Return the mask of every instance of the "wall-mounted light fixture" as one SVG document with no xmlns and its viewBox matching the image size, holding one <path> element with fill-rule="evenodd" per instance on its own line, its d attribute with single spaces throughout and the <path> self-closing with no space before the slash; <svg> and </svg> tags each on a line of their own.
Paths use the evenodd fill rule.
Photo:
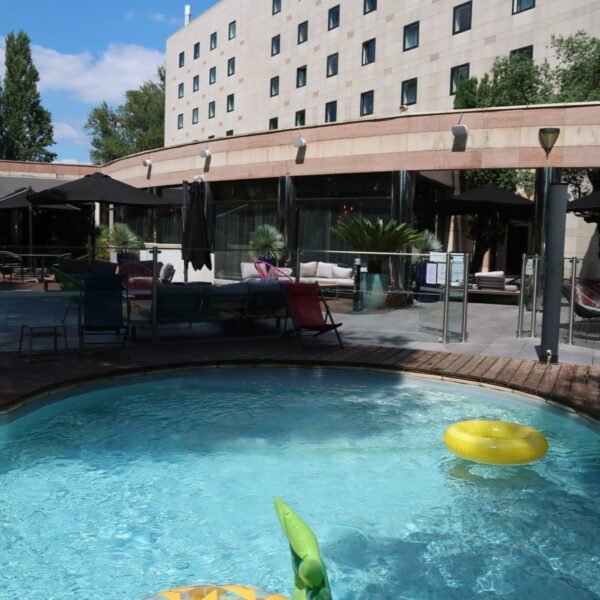
<svg viewBox="0 0 600 600">
<path fill-rule="evenodd" d="M 200 157 L 206 159 L 211 157 L 211 152 L 207 147 L 206 149 L 202 149 L 200 152 Z"/>
<path fill-rule="evenodd" d="M 148 167 L 152 165 L 152 161 L 148 159 L 144 159 L 142 163 L 144 167 Z"/>
<path fill-rule="evenodd" d="M 468 126 L 463 124 L 460 124 L 452 126 L 452 134 L 456 137 L 466 137 L 468 134 Z"/>
<path fill-rule="evenodd" d="M 307 145 L 307 140 L 302 137 L 298 137 L 293 139 L 292 144 L 294 148 L 305 148 Z"/>
<path fill-rule="evenodd" d="M 560 129 L 555 127 L 544 127 L 539 129 L 539 142 L 541 146 L 544 149 L 547 159 L 555 143 L 558 138 L 560 133 Z"/>
<path fill-rule="evenodd" d="M 149 159 L 144 159 L 142 163 L 143 166 L 147 168 L 146 179 L 150 179 L 151 177 L 152 165 L 152 161 Z"/>
<path fill-rule="evenodd" d="M 193 181 L 195 181 L 199 183 L 201 183 L 204 181 L 204 177 L 201 175 L 194 175 L 193 177 Z"/>
<path fill-rule="evenodd" d="M 451 131 L 454 137 L 452 149 L 452 152 L 464 152 L 466 148 L 469 130 L 467 125 L 458 123 L 460 124 L 452 126 Z"/>
</svg>

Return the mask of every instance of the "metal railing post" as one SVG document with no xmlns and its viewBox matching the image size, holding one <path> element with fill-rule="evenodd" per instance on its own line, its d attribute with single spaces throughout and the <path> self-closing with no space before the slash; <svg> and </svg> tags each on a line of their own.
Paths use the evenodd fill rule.
<svg viewBox="0 0 600 600">
<path fill-rule="evenodd" d="M 531 329 L 529 337 L 535 337 L 537 328 L 537 302 L 538 290 L 539 268 L 539 264 L 540 256 L 536 254 L 533 258 L 533 287 L 532 308 Z"/>
<path fill-rule="evenodd" d="M 464 284 L 463 307 L 463 314 L 462 331 L 461 342 L 466 342 L 468 338 L 467 328 L 468 320 L 468 289 L 469 267 L 469 253 L 464 253 Z"/>
<path fill-rule="evenodd" d="M 299 247 L 296 247 L 296 257 L 295 272 L 296 274 L 295 279 L 295 283 L 299 283 L 300 281 L 300 268 L 301 260 Z"/>
<path fill-rule="evenodd" d="M 359 312 L 361 309 L 361 259 L 362 258 L 358 257 L 354 259 L 354 275 L 353 298 L 353 312 Z"/>
<path fill-rule="evenodd" d="M 519 294 L 518 317 L 516 336 L 518 338 L 522 337 L 523 317 L 524 310 L 525 288 L 525 284 L 527 261 L 527 255 L 524 253 L 522 257 L 521 282 Z"/>
<path fill-rule="evenodd" d="M 449 252 L 446 255 L 445 289 L 444 304 L 443 308 L 442 339 L 442 343 L 447 344 L 448 342 L 448 330 L 449 296 L 450 268 L 451 270 L 451 256 Z"/>
<path fill-rule="evenodd" d="M 151 250 L 153 265 L 152 272 L 153 270 L 152 285 L 152 316 L 151 314 L 152 321 L 151 328 L 152 342 L 155 343 L 158 339 L 157 305 L 158 273 L 158 255 L 161 251 L 154 245 Z"/>
<path fill-rule="evenodd" d="M 573 345 L 574 319 L 575 293 L 576 284 L 577 268 L 578 259 L 575 256 L 570 259 L 572 267 L 571 280 L 571 285 L 569 303 L 569 317 L 568 340 L 568 344 Z"/>
</svg>

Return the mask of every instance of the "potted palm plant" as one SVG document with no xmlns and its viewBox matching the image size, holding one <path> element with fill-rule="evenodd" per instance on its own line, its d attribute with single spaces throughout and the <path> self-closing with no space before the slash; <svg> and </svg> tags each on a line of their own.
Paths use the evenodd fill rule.
<svg viewBox="0 0 600 600">
<path fill-rule="evenodd" d="M 250 251 L 249 251 L 251 258 L 261 260 L 272 265 L 276 265 L 277 261 L 283 259 L 285 248 L 285 241 L 283 235 L 272 225 L 268 224 L 264 224 L 257 227 L 255 231 L 251 234 L 249 243 Z"/>
<path fill-rule="evenodd" d="M 111 249 L 115 251 L 117 255 L 117 260 L 118 264 L 139 259 L 139 251 L 145 247 L 143 240 L 136 234 L 131 229 L 126 223 L 114 223 L 108 234 L 108 242 Z"/>
</svg>

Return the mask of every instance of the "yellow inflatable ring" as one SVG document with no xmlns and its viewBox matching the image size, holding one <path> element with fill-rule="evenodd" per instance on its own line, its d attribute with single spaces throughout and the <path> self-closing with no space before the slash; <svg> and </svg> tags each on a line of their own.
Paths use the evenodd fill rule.
<svg viewBox="0 0 600 600">
<path fill-rule="evenodd" d="M 548 449 L 548 443 L 544 435 L 531 427 L 509 422 L 485 420 L 470 420 L 456 423 L 447 428 L 444 434 L 444 442 L 449 449 L 460 457 L 470 460 L 483 463 L 509 465 L 516 465 L 529 463 L 539 459 L 545 455 Z"/>
<path fill-rule="evenodd" d="M 291 600 L 286 596 L 267 592 L 250 586 L 236 585 L 222 585 L 206 584 L 208 585 L 190 586 L 186 586 L 166 591 L 159 592 L 146 600 Z"/>
</svg>

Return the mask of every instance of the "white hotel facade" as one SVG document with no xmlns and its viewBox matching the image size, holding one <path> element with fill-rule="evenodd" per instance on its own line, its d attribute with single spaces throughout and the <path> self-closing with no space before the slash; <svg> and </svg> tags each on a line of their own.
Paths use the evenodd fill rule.
<svg viewBox="0 0 600 600">
<path fill-rule="evenodd" d="M 470 0 L 222 0 L 171 36 L 167 42 L 166 75 L 165 147 L 202 140 L 272 130 L 415 113 L 452 110 L 455 89 L 461 78 L 486 74 L 497 56 L 519 51 L 529 54 L 537 63 L 551 56 L 551 35 L 571 35 L 580 30 L 600 35 L 600 4 L 599 0 Z"/>
</svg>

